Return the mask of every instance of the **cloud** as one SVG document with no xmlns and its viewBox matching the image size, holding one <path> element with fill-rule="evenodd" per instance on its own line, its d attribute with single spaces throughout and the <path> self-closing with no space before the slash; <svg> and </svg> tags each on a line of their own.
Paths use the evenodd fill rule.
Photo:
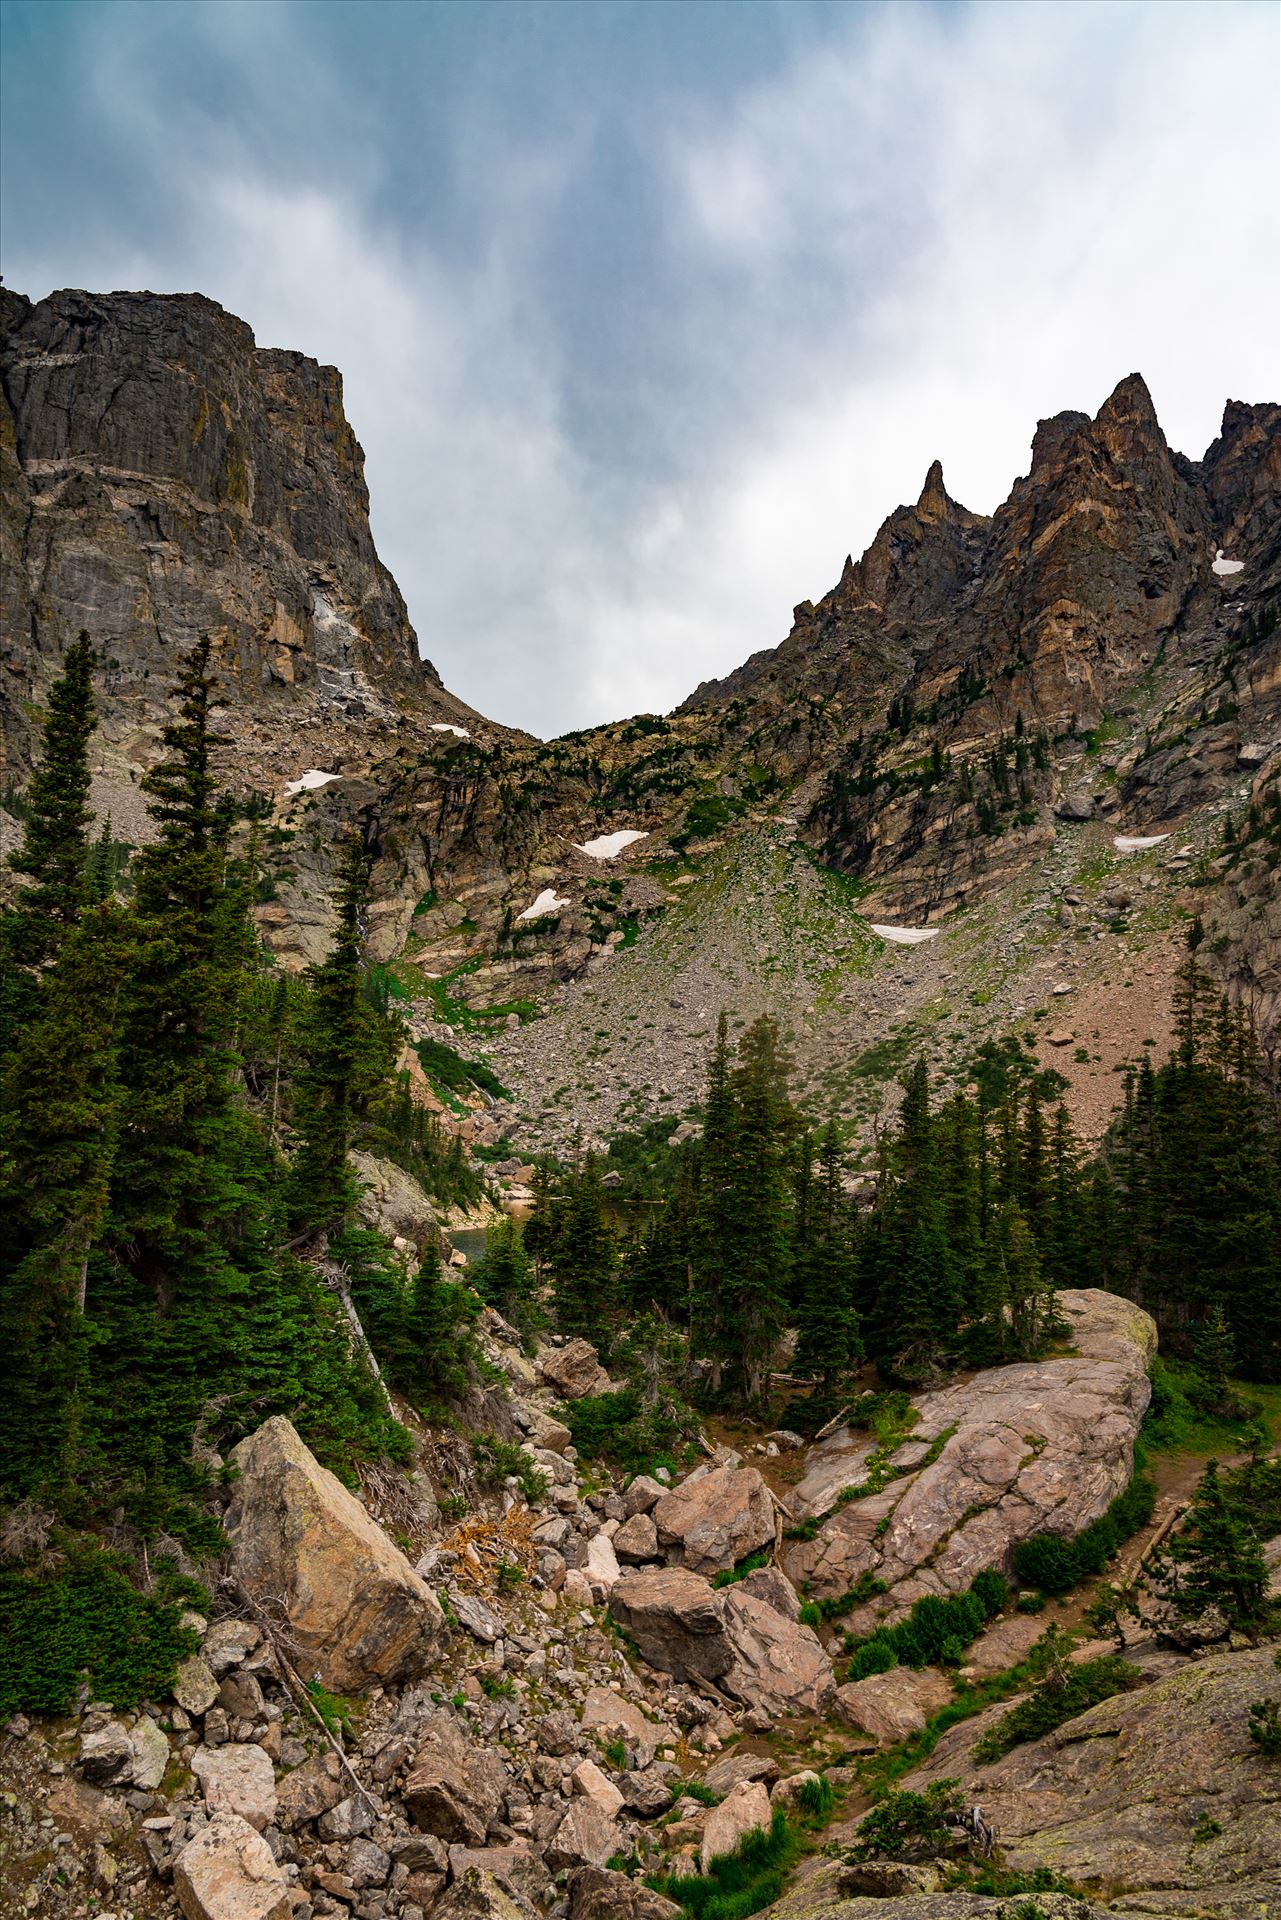
<svg viewBox="0 0 1281 1920">
<path fill-rule="evenodd" d="M 1036 417 L 1071 405 L 1095 409 L 1121 375 L 1142 369 L 1171 438 L 1195 456 L 1215 433 L 1224 398 L 1267 398 L 1276 352 L 1275 15 L 1257 6 L 1075 6 L 828 9 L 821 38 L 798 27 L 745 72 L 720 57 L 727 16 L 700 9 L 686 30 L 707 35 L 707 54 L 670 87 L 628 57 L 631 14 L 619 8 L 613 42 L 564 66 L 578 10 L 539 12 L 536 33 L 506 50 L 455 10 L 222 6 L 89 8 L 68 85 L 84 104 L 94 155 L 59 154 L 38 172 L 15 138 L 10 156 L 44 217 L 7 219 L 7 277 L 36 295 L 58 284 L 202 289 L 250 321 L 261 344 L 297 347 L 343 369 L 349 417 L 366 448 L 375 536 L 446 684 L 494 717 L 544 733 L 673 703 L 787 631 L 793 602 L 822 593 L 939 454 L 953 494 L 990 511 L 1026 462 Z M 325 34 L 367 23 L 368 49 Z M 82 211 L 74 226 L 48 216 L 60 199 Z"/>
</svg>

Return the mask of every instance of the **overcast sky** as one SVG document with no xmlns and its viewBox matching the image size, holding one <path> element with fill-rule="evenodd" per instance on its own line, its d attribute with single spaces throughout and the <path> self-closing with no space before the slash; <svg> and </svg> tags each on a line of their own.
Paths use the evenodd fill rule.
<svg viewBox="0 0 1281 1920">
<path fill-rule="evenodd" d="M 1224 400 L 1279 398 L 1278 8 L 1270 1 L 843 5 L 837 0 L 552 0 L 363 0 L 4 0 L 0 238 L 6 282 L 36 298 L 59 286 L 204 291 L 250 322 L 261 345 L 294 347 L 342 369 L 348 414 L 365 448 L 375 534 L 427 652 L 452 690 L 495 718 L 545 735 L 643 709 L 661 710 L 788 631 L 793 603 L 823 593 L 940 456 L 951 493 L 989 512 L 1026 468 L 1036 418 L 1069 407 L 1095 410 L 1121 376 L 1142 370 L 1172 443 L 1197 457 L 1216 434 Z"/>
</svg>

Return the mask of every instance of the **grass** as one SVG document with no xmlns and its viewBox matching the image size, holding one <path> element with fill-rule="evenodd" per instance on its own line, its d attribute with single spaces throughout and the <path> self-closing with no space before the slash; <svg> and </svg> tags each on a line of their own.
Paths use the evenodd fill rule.
<svg viewBox="0 0 1281 1920">
<path fill-rule="evenodd" d="M 716 1574 L 711 1583 L 714 1588 L 719 1589 L 739 1582 L 752 1572 L 765 1568 L 771 1563 L 768 1551 L 761 1550 L 751 1554 L 732 1568 L 724 1570 Z"/>
<path fill-rule="evenodd" d="M 1184 1453 L 1203 1457 L 1222 1456 L 1249 1447 L 1253 1423 L 1261 1418 L 1274 1442 L 1281 1433 L 1281 1385 L 1230 1381 L 1216 1399 L 1203 1376 L 1191 1364 L 1158 1356 L 1151 1362 L 1152 1400 L 1140 1435 L 1142 1447 L 1149 1453 Z"/>
<path fill-rule="evenodd" d="M 787 1873 L 804 1852 L 804 1841 L 781 1810 L 775 1813 L 768 1830 L 754 1830 L 730 1853 L 712 1861 L 706 1875 L 651 1875 L 645 1884 L 700 1920 L 744 1920 L 780 1899 Z"/>
<path fill-rule="evenodd" d="M 1141 1678 L 1138 1669 L 1118 1656 L 1109 1655 L 1077 1665 L 1058 1681 L 1048 1678 L 985 1733 L 974 1746 L 973 1758 L 981 1764 L 992 1763 L 1020 1744 L 1031 1742 L 1107 1699 L 1132 1688 Z"/>
</svg>

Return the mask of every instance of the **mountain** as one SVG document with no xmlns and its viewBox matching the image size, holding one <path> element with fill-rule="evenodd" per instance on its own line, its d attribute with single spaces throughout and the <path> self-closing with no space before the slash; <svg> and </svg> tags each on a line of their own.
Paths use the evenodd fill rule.
<svg viewBox="0 0 1281 1920">
<path fill-rule="evenodd" d="M 3 721 L 10 785 L 24 776 L 42 698 L 68 641 L 85 625 L 106 656 L 95 802 L 126 842 L 146 832 L 135 782 L 153 758 L 176 657 L 200 631 L 213 637 L 228 785 L 267 825 L 262 930 L 287 966 L 324 950 L 332 847 L 344 821 L 361 819 L 375 856 L 370 943 L 421 1035 L 484 1055 L 513 1092 L 484 1125 L 529 1144 L 686 1107 L 697 1094 L 707 1033 L 718 1009 L 775 1012 L 787 1025 L 810 1100 L 870 1131 L 905 1059 L 923 1049 L 945 1073 L 963 1076 L 972 1044 L 1020 1025 L 1044 1048 L 1057 987 L 1087 1063 L 1053 1052 L 1087 1126 L 1107 1118 L 1116 1066 L 1155 1032 L 1183 924 L 1200 911 L 1224 987 L 1250 1001 L 1269 1042 L 1281 1015 L 1281 925 L 1274 834 L 1281 719 L 1281 406 L 1228 403 L 1220 435 L 1199 462 L 1170 450 L 1141 376 L 1124 378 L 1095 417 L 1067 411 L 1037 424 L 1028 472 L 990 518 L 954 501 L 935 462 L 914 505 L 898 507 L 820 602 L 799 605 L 790 635 L 664 717 L 647 715 L 542 743 L 487 722 L 448 692 L 419 651 L 400 593 L 373 548 L 361 452 L 343 412 L 340 375 L 298 354 L 256 348 L 247 326 L 201 296 L 60 292 L 36 304 L 6 292 L 0 305 L 5 659 Z M 869 930 L 893 922 L 939 936 L 907 948 Z M 579 849 L 618 832 L 646 836 L 611 858 Z M 1160 842 L 1128 855 L 1112 843 L 1120 832 Z"/>
</svg>

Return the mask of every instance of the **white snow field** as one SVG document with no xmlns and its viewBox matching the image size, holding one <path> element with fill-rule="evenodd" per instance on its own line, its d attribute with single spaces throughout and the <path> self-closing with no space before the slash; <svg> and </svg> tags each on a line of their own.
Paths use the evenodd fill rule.
<svg viewBox="0 0 1281 1920">
<path fill-rule="evenodd" d="M 594 859 L 603 860 L 613 859 L 628 846 L 639 840 L 649 837 L 647 832 L 638 830 L 622 830 L 608 835 L 597 837 L 585 843 L 572 843 L 577 850 Z"/>
<path fill-rule="evenodd" d="M 451 723 L 431 723 L 430 731 L 449 733 L 466 740 L 471 738 L 470 731 Z"/>
<path fill-rule="evenodd" d="M 1168 833 L 1150 836 L 1116 835 L 1113 840 L 1114 848 L 1121 853 L 1128 853 L 1144 851 L 1161 844 L 1171 837 Z"/>
<path fill-rule="evenodd" d="M 1216 556 L 1212 566 L 1212 571 L 1219 576 L 1231 576 L 1239 573 L 1244 570 L 1245 563 L 1225 557 L 1224 550 L 1220 548 L 1216 552 Z"/>
<path fill-rule="evenodd" d="M 544 888 L 532 904 L 516 917 L 520 921 L 528 921 L 557 912 L 571 904 L 570 899 L 558 897 L 554 888 Z"/>
<path fill-rule="evenodd" d="M 942 928 L 919 928 L 897 927 L 885 924 L 871 923 L 871 931 L 885 941 L 895 944 L 907 946 L 915 946 L 938 937 Z"/>
<path fill-rule="evenodd" d="M 297 781 L 286 783 L 284 791 L 287 796 L 293 796 L 299 793 L 314 791 L 341 777 L 338 773 L 312 769 L 305 772 Z"/>
</svg>

